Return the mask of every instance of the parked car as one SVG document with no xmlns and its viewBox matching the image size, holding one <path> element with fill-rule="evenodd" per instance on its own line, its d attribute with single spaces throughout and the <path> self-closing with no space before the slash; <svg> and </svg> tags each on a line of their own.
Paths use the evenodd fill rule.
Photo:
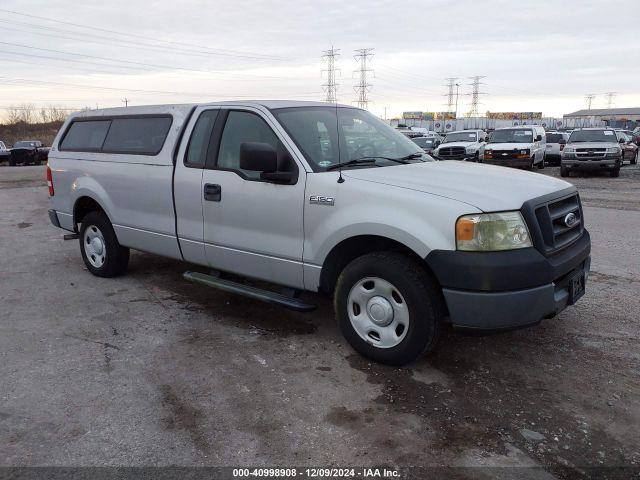
<svg viewBox="0 0 640 480">
<path fill-rule="evenodd" d="M 621 130 L 616 130 L 616 134 L 619 143 L 622 150 L 622 165 L 626 159 L 632 164 L 637 164 L 638 146 L 633 142 L 633 137 L 626 132 Z"/>
<path fill-rule="evenodd" d="M 43 146 L 40 141 L 30 140 L 19 141 L 14 144 L 10 152 L 9 163 L 12 166 L 19 164 L 25 165 L 30 164 L 39 165 L 43 162 L 47 162 L 48 153 L 49 149 Z"/>
<path fill-rule="evenodd" d="M 4 161 L 8 160 L 10 155 L 10 151 L 2 141 L 0 141 L 0 161 Z"/>
<path fill-rule="evenodd" d="M 187 271 L 183 276 L 190 281 L 301 311 L 315 308 L 309 301 L 296 295 L 302 290 L 331 294 L 338 322 L 343 335 L 358 352 L 377 361 L 401 366 L 435 347 L 444 322 L 473 329 L 509 329 L 535 324 L 575 303 L 583 294 L 590 263 L 590 242 L 577 189 L 563 180 L 490 166 L 451 161 L 435 162 L 408 139 L 367 111 L 347 106 L 328 106 L 324 103 L 283 101 L 241 102 L 135 107 L 79 112 L 67 119 L 54 141 L 47 171 L 51 223 L 76 234 L 86 268 L 97 277 L 112 277 L 126 272 L 131 247 L 215 270 L 210 274 Z M 224 278 L 224 271 L 284 286 L 280 293 Z M 367 153 L 344 150 L 351 137 L 367 134 L 370 140 Z M 328 138 L 327 148 L 321 148 L 321 138 Z"/>
<path fill-rule="evenodd" d="M 434 151 L 434 155 L 443 160 L 459 160 L 470 159 L 474 161 L 480 161 L 480 149 L 486 141 L 486 133 L 482 130 L 464 130 L 455 132 L 448 133 L 438 148 Z"/>
<path fill-rule="evenodd" d="M 546 131 L 546 139 L 545 162 L 551 165 L 560 165 L 561 157 L 561 153 L 564 148 L 569 137 L 569 133 L 565 132 L 551 131 Z"/>
<path fill-rule="evenodd" d="M 545 167 L 546 134 L 543 127 L 534 125 L 528 126 L 502 128 L 494 130 L 490 136 L 483 152 L 483 162 L 495 165 L 532 169 L 536 166 L 541 169 Z"/>
<path fill-rule="evenodd" d="M 434 136 L 429 137 L 423 136 L 425 137 L 416 137 L 410 138 L 414 143 L 421 148 L 427 153 L 431 154 L 441 143 L 439 138 Z"/>
<path fill-rule="evenodd" d="M 600 171 L 605 170 L 609 172 L 611 177 L 618 177 L 622 163 L 622 149 L 615 131 L 609 128 L 584 128 L 574 130 L 571 134 L 565 147 L 562 152 L 561 165 L 561 176 L 566 177 L 573 171 Z"/>
</svg>

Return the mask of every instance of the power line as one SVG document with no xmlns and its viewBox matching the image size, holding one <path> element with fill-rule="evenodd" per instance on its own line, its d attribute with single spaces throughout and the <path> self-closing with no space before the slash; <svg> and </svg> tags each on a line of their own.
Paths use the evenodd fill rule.
<svg viewBox="0 0 640 480">
<path fill-rule="evenodd" d="M 322 71 L 327 73 L 327 82 L 322 86 L 326 94 L 324 99 L 328 103 L 337 103 L 337 89 L 338 85 L 336 82 L 336 60 L 339 55 L 339 49 L 336 49 L 332 46 L 329 50 L 323 51 L 322 59 L 326 62 L 328 68 Z"/>
<path fill-rule="evenodd" d="M 358 96 L 356 103 L 359 108 L 368 109 L 369 100 L 367 94 L 371 89 L 372 85 L 368 83 L 367 75 L 371 72 L 373 75 L 373 70 L 368 68 L 368 61 L 373 55 L 373 48 L 364 48 L 355 50 L 356 54 L 354 57 L 361 67 L 353 73 L 359 73 L 359 83 L 354 88 Z"/>
<path fill-rule="evenodd" d="M 448 88 L 448 93 L 443 96 L 447 96 L 447 112 L 451 112 L 454 104 L 454 88 L 456 84 L 457 77 L 450 77 L 445 79 L 449 82 L 445 86 L 449 87 Z"/>
<path fill-rule="evenodd" d="M 15 15 L 42 20 L 49 22 L 66 25 L 93 31 L 99 31 L 132 38 L 148 40 L 158 43 L 204 49 L 216 55 L 241 57 L 242 58 L 247 58 L 273 60 L 285 60 L 284 57 L 275 56 L 256 53 L 224 49 L 214 49 L 204 46 L 182 42 L 163 40 L 142 35 L 112 30 L 99 27 L 74 23 L 31 14 L 27 14 L 7 9 L 0 8 L 1 12 L 9 13 Z"/>
<path fill-rule="evenodd" d="M 615 97 L 617 96 L 617 92 L 608 92 L 604 95 L 606 95 L 607 101 L 607 108 L 612 108 L 615 102 Z"/>
<path fill-rule="evenodd" d="M 595 94 L 586 94 L 585 97 L 584 96 L 587 105 L 587 109 L 590 110 L 591 110 L 593 100 L 597 97 L 596 96 Z"/>
<path fill-rule="evenodd" d="M 483 95 L 487 93 L 480 92 L 481 79 L 486 78 L 486 76 L 474 76 L 469 78 L 474 81 L 468 85 L 472 86 L 472 91 L 469 95 L 471 96 L 471 102 L 470 109 L 467 116 L 470 117 L 475 117 L 479 116 L 478 110 L 479 102 L 479 95 Z"/>
</svg>

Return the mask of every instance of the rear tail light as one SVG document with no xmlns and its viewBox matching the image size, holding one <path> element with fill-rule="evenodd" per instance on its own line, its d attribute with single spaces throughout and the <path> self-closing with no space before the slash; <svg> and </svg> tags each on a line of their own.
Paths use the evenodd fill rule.
<svg viewBox="0 0 640 480">
<path fill-rule="evenodd" d="M 47 166 L 46 172 L 46 176 L 49 193 L 50 196 L 54 196 L 54 188 L 52 178 L 52 172 L 49 166 Z"/>
<path fill-rule="evenodd" d="M 562 151 L 564 149 L 565 145 L 564 144 L 560 144 L 560 151 Z"/>
</svg>

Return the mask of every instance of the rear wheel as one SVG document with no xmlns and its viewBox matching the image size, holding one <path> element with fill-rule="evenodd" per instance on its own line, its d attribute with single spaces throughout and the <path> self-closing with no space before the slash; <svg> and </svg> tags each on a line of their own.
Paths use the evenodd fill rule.
<svg viewBox="0 0 640 480">
<path fill-rule="evenodd" d="M 101 277 L 112 277 L 123 274 L 127 267 L 129 259 L 129 249 L 121 246 L 118 241 L 110 221 L 103 212 L 94 211 L 87 214 L 82 220 L 79 238 L 81 253 L 86 266 L 91 273 Z"/>
<path fill-rule="evenodd" d="M 439 286 L 418 263 L 402 254 L 394 252 L 376 252 L 359 257 L 348 264 L 338 278 L 334 294 L 334 306 L 338 323 L 343 334 L 354 349 L 366 357 L 379 362 L 392 365 L 402 365 L 435 348 L 440 335 L 444 313 L 444 302 Z"/>
</svg>

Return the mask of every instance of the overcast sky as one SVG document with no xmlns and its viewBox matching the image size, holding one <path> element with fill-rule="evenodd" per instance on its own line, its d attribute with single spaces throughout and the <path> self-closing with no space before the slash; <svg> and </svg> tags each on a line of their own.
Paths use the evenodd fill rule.
<svg viewBox="0 0 640 480">
<path fill-rule="evenodd" d="M 339 49 L 338 101 L 348 104 L 356 100 L 353 49 L 370 47 L 375 49 L 371 62 L 370 110 L 381 116 L 397 116 L 403 111 L 446 111 L 446 77 L 460 77 L 459 114 L 469 109 L 470 75 L 484 75 L 480 111 L 541 111 L 547 116 L 559 116 L 585 107 L 584 94 L 596 94 L 592 108 L 606 108 L 605 92 L 617 92 L 615 107 L 640 107 L 640 5 L 637 0 L 598 1 L 580 0 L 548 1 L 396 1 L 354 0 L 349 1 L 217 0 L 110 0 L 106 1 L 48 0 L 1 0 L 0 11 L 0 108 L 25 103 L 58 105 L 70 108 L 120 106 L 124 97 L 132 104 L 199 102 L 243 98 L 323 99 L 321 53 L 332 45 Z"/>
</svg>

